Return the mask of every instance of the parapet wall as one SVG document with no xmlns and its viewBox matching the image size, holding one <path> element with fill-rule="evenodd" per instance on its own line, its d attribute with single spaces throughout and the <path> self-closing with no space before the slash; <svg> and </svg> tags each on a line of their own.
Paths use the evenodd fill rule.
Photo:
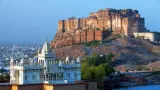
<svg viewBox="0 0 160 90">
<path fill-rule="evenodd" d="M 36 84 L 22 85 L 0 85 L 0 90 L 98 90 L 97 87 L 97 83 L 95 82 L 88 82 L 86 83 L 71 84 L 62 84 L 58 85 L 44 84 Z"/>
</svg>

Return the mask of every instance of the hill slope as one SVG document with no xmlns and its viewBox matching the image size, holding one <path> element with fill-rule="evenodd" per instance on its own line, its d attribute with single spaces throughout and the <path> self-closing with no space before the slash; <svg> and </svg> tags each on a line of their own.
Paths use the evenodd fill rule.
<svg viewBox="0 0 160 90">
<path fill-rule="evenodd" d="M 106 54 L 111 52 L 116 55 L 114 59 L 113 57 L 113 65 L 116 69 L 120 70 L 124 70 L 128 69 L 131 70 L 131 69 L 135 70 L 139 68 L 141 66 L 146 66 L 144 67 L 148 69 L 146 70 L 152 70 L 150 69 L 156 70 L 160 70 L 160 62 L 159 64 L 160 58 L 160 54 L 156 52 L 152 52 L 155 46 L 150 43 L 149 41 L 145 40 L 134 39 L 124 38 L 119 38 L 115 40 L 110 41 L 112 42 L 103 43 L 93 46 L 87 46 L 83 44 L 77 45 L 65 46 L 60 48 L 56 48 L 55 51 L 57 58 L 65 60 L 64 59 L 68 56 L 72 57 L 76 59 L 78 56 L 83 57 L 88 56 L 86 55 L 91 55 L 95 53 L 98 54 Z M 151 67 L 155 65 L 157 66 L 153 68 Z M 160 51 L 160 50 L 156 50 L 156 51 Z M 156 47 L 158 47 L 157 45 Z"/>
</svg>

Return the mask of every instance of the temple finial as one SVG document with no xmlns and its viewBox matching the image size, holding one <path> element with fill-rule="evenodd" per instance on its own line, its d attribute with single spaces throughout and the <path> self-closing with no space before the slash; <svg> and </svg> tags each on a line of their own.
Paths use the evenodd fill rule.
<svg viewBox="0 0 160 90">
<path fill-rule="evenodd" d="M 46 42 L 48 42 L 47 37 L 46 38 Z"/>
</svg>

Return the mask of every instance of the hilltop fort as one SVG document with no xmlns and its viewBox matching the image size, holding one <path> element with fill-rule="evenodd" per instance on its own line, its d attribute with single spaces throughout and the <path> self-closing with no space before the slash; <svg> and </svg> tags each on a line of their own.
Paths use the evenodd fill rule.
<svg viewBox="0 0 160 90">
<path fill-rule="evenodd" d="M 119 10 L 107 8 L 106 9 L 102 9 L 97 11 L 98 12 L 91 12 L 88 17 L 84 18 L 77 18 L 73 17 L 68 19 L 69 20 L 59 20 L 58 25 L 58 29 L 56 35 L 53 40 L 51 45 L 53 47 L 76 44 L 77 43 L 94 41 L 95 40 L 103 40 L 108 36 L 108 32 L 112 31 L 112 34 L 116 34 L 123 35 L 129 37 L 133 36 L 133 33 L 136 32 L 145 32 L 147 31 L 145 27 L 145 19 L 141 17 L 138 10 L 126 9 L 121 9 Z"/>
</svg>

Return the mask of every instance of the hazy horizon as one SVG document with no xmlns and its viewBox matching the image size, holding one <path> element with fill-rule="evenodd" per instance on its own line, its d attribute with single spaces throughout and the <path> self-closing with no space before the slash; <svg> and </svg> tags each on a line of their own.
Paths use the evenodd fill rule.
<svg viewBox="0 0 160 90">
<path fill-rule="evenodd" d="M 90 12 L 94 12 L 100 9 L 106 8 L 125 9 L 129 9 L 127 8 L 133 9 L 137 9 L 141 15 L 141 17 L 145 17 L 145 24 L 146 28 L 152 31 L 160 31 L 159 25 L 160 17 L 159 19 L 160 13 L 160 0 L 149 1 L 143 0 L 133 0 L 135 1 L 123 0 L 118 1 L 116 0 L 99 0 L 95 1 L 91 0 L 82 0 L 78 1 L 72 0 L 0 0 L 0 44 L 17 44 L 24 43 L 22 44 L 35 43 L 43 43 L 47 37 L 50 42 L 53 38 L 56 32 L 58 23 L 58 20 L 62 19 L 66 19 L 73 16 L 80 17 L 87 17 Z"/>
</svg>

